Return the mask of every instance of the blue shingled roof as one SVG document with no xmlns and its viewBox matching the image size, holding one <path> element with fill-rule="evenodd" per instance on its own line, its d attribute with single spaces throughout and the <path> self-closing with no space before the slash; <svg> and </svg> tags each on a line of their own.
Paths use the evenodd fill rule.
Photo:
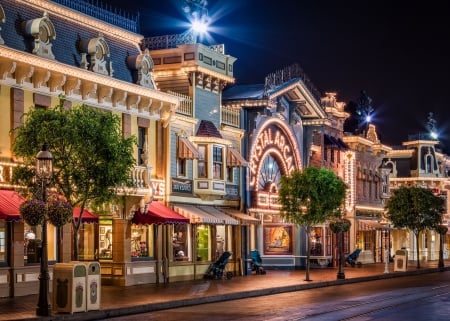
<svg viewBox="0 0 450 321">
<path fill-rule="evenodd" d="M 232 87 L 227 88 L 223 91 L 222 100 L 233 100 L 248 99 L 252 99 L 256 100 L 264 98 L 263 93 L 264 95 L 264 84 L 247 84 L 243 85 L 236 85 Z"/>
</svg>

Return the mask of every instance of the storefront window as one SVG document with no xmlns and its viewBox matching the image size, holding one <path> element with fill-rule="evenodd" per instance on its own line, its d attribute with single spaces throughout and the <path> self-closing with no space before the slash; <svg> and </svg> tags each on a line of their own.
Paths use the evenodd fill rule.
<svg viewBox="0 0 450 321">
<path fill-rule="evenodd" d="M 292 225 L 280 225 L 276 226 L 264 226 L 264 255 L 292 255 Z"/>
<path fill-rule="evenodd" d="M 107 225 L 103 224 L 100 224 L 99 229 L 99 258 L 102 259 L 112 259 L 112 250 L 113 252 L 112 243 L 112 225 L 108 224 Z"/>
<path fill-rule="evenodd" d="M 3 221 L 0 221 L 0 265 L 2 265 L 2 263 L 6 263 L 6 232 L 5 221 L 1 220 Z"/>
<path fill-rule="evenodd" d="M 321 227 L 314 227 L 311 229 L 310 238 L 311 249 L 310 254 L 313 256 L 324 256 L 324 245 L 323 228 Z"/>
<path fill-rule="evenodd" d="M 25 223 L 24 226 L 24 258 L 26 263 L 40 263 L 40 257 L 39 252 L 41 247 L 42 241 L 42 226 L 30 226 Z M 47 224 L 47 243 L 48 261 L 56 261 L 56 247 L 57 243 L 56 234 L 57 228 L 50 224 Z"/>
<path fill-rule="evenodd" d="M 217 225 L 216 228 L 216 239 L 215 260 L 216 260 L 226 251 L 232 252 L 232 242 L 233 238 L 232 233 L 232 226 L 226 225 Z"/>
<path fill-rule="evenodd" d="M 83 261 L 94 260 L 98 259 L 98 248 L 95 243 L 95 239 L 96 231 L 95 232 L 96 224 L 81 224 L 79 231 L 79 237 L 78 241 L 79 247 L 79 260 Z"/>
<path fill-rule="evenodd" d="M 172 241 L 173 249 L 173 261 L 189 261 L 192 256 L 190 249 L 190 241 L 189 224 L 174 224 L 173 227 L 173 237 Z"/>
<path fill-rule="evenodd" d="M 149 226 L 133 225 L 131 229 L 131 256 L 134 258 L 154 257 L 154 248 L 153 244 L 154 236 L 154 231 L 153 226 Z"/>
<path fill-rule="evenodd" d="M 211 260 L 211 255 L 210 250 L 211 252 L 210 239 L 210 226 L 208 225 L 198 225 L 197 228 L 197 256 L 196 260 L 199 261 L 207 261 Z"/>
</svg>

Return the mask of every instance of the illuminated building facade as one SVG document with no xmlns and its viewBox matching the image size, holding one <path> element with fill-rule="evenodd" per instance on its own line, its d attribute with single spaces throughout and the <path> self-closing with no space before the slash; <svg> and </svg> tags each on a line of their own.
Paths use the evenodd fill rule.
<svg viewBox="0 0 450 321">
<path fill-rule="evenodd" d="M 250 162 L 246 182 L 247 195 L 244 201 L 244 207 L 246 212 L 260 220 L 261 224 L 252 227 L 247 244 L 243 244 L 247 253 L 252 249 L 260 250 L 265 267 L 276 267 L 291 268 L 303 266 L 306 255 L 305 242 L 301 241 L 306 235 L 302 229 L 283 220 L 280 215 L 280 204 L 278 204 L 278 190 L 281 176 L 288 175 L 295 170 L 299 170 L 312 163 L 316 166 L 323 166 L 323 127 L 329 123 L 326 112 L 321 103 L 321 97 L 298 65 L 293 65 L 267 76 L 264 85 L 239 85 L 225 89 L 223 97 L 223 105 L 229 108 L 238 108 L 242 110 L 243 127 L 247 133 L 243 141 L 243 153 Z M 328 264 L 332 257 L 332 238 L 329 229 L 324 226 L 318 226 L 314 234 L 317 245 L 314 249 L 313 258 L 324 264 Z"/>
<path fill-rule="evenodd" d="M 390 237 L 385 225 L 383 215 L 385 202 L 389 195 L 389 169 L 382 166 L 383 157 L 392 149 L 388 146 L 381 144 L 377 134 L 375 125 L 367 123 L 367 129 L 360 133 L 343 135 L 343 140 L 348 147 L 343 157 L 343 161 L 345 176 L 344 180 L 349 187 L 345 203 L 346 218 L 350 220 L 352 225 L 349 235 L 348 248 L 351 252 L 357 248 L 361 249 L 357 262 L 366 263 L 385 262 L 385 250 L 389 251 Z"/>
<path fill-rule="evenodd" d="M 450 166 L 447 155 L 443 154 L 438 147 L 439 141 L 428 133 L 421 133 L 409 136 L 407 141 L 403 142 L 402 146 L 394 148 L 384 156 L 384 161 L 385 167 L 389 169 L 390 175 L 389 181 L 391 190 L 404 186 L 410 186 L 426 188 L 430 189 L 435 195 L 445 199 L 445 212 L 443 216 L 443 224 L 449 226 L 450 221 L 449 216 L 449 193 L 450 189 L 449 172 Z M 439 248 L 440 236 L 435 230 L 428 230 L 419 234 L 419 260 L 438 260 L 439 256 Z M 393 250 L 404 248 L 408 251 L 408 256 L 409 260 L 417 260 L 416 241 L 414 233 L 404 230 L 392 230 Z M 447 237 L 447 242 L 444 246 L 444 258 L 448 259 L 449 237 Z"/>
<path fill-rule="evenodd" d="M 208 46 L 193 42 L 183 34 L 178 35 L 154 37 L 144 39 L 143 46 L 149 49 L 155 65 L 153 74 L 155 83 L 160 90 L 171 93 L 180 99 L 180 105 L 160 139 L 165 142 L 161 160 L 158 165 L 165 169 L 164 180 L 168 182 L 166 201 L 175 211 L 189 220 L 189 224 L 167 226 L 165 232 L 167 243 L 162 255 L 165 262 L 163 266 L 165 276 L 172 281 L 195 279 L 203 278 L 210 264 L 215 261 L 226 251 L 233 252 L 228 265 L 237 274 L 242 273 L 243 262 L 241 244 L 249 228 L 259 221 L 241 212 L 241 203 L 243 190 L 243 181 L 248 163 L 241 154 L 241 142 L 245 133 L 241 126 L 241 109 L 223 106 L 221 102 L 222 92 L 226 85 L 234 83 L 233 70 L 236 58 L 226 54 L 224 45 Z"/>
<path fill-rule="evenodd" d="M 31 108 L 49 108 L 59 103 L 59 96 L 64 94 L 66 108 L 83 103 L 118 115 L 122 118 L 123 136 L 136 135 L 139 139 L 139 145 L 135 150 L 136 165 L 132 171 L 133 187 L 121 190 L 122 204 L 106 204 L 102 211 L 83 215 L 79 247 L 81 260 L 101 260 L 102 283 L 128 285 L 146 282 L 159 282 L 158 256 L 162 235 L 156 231 L 169 222 L 183 222 L 184 217 L 171 218 L 166 207 L 159 211 L 165 213 L 158 225 L 142 225 L 131 233 L 130 219 L 140 207 L 142 198 L 164 201 L 167 186 L 162 168 L 158 165 L 164 143 L 160 138 L 170 122 L 174 112 L 178 107 L 180 98 L 157 90 L 152 79 L 153 60 L 148 53 L 140 48 L 143 37 L 136 33 L 138 20 L 124 17 L 82 1 L 6 0 L 0 2 L 0 103 L 3 113 L 0 123 L 0 296 L 18 296 L 37 293 L 39 268 L 37 250 L 40 229 L 27 225 L 21 220 L 18 209 L 21 199 L 12 195 L 11 175 L 13 168 L 21 161 L 12 154 L 13 137 L 9 131 L 21 125 L 23 121 L 22 116 Z M 63 242 L 58 246 L 56 228 L 48 227 L 48 257 L 51 267 L 57 261 L 66 262 L 72 259 L 71 225 L 64 226 Z"/>
</svg>

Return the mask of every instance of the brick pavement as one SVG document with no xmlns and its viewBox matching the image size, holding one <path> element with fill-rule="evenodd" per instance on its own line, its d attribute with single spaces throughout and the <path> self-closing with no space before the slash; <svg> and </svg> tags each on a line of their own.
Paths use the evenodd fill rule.
<svg viewBox="0 0 450 321">
<path fill-rule="evenodd" d="M 435 273 L 440 271 L 437 265 L 437 261 L 421 263 L 421 268 L 417 270 L 415 262 L 410 262 L 406 272 L 393 272 L 393 262 L 389 266 L 390 273 L 385 273 L 385 264 L 381 263 L 373 264 L 366 264 L 361 267 L 345 267 L 345 280 L 337 279 L 338 268 L 310 269 L 310 281 L 305 281 L 306 272 L 302 270 L 268 270 L 266 275 L 235 276 L 230 280 L 198 280 L 165 284 L 151 284 L 126 287 L 110 286 L 102 286 L 101 290 L 100 309 L 86 312 L 69 313 L 55 313 L 50 317 L 36 317 L 35 312 L 38 295 L 12 298 L 0 298 L 0 320 L 98 320 L 103 318 L 120 316 L 191 305 L 280 293 L 350 283 L 426 273 Z M 444 271 L 450 271 L 450 261 L 446 261 Z"/>
</svg>

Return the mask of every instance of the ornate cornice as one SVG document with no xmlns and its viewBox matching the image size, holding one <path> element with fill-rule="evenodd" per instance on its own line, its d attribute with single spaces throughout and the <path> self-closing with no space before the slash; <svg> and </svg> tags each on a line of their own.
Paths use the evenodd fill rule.
<svg viewBox="0 0 450 321">
<path fill-rule="evenodd" d="M 139 48 L 139 45 L 143 38 L 143 36 L 130 32 L 84 14 L 60 5 L 50 1 L 42 0 L 16 0 L 17 3 L 21 3 L 25 6 L 32 6 L 39 10 L 47 11 L 51 17 L 51 14 L 62 17 L 80 25 L 84 28 L 88 27 L 93 30 L 97 34 L 100 32 L 109 36 L 117 37 L 122 41 L 126 41 L 134 45 Z"/>
</svg>

